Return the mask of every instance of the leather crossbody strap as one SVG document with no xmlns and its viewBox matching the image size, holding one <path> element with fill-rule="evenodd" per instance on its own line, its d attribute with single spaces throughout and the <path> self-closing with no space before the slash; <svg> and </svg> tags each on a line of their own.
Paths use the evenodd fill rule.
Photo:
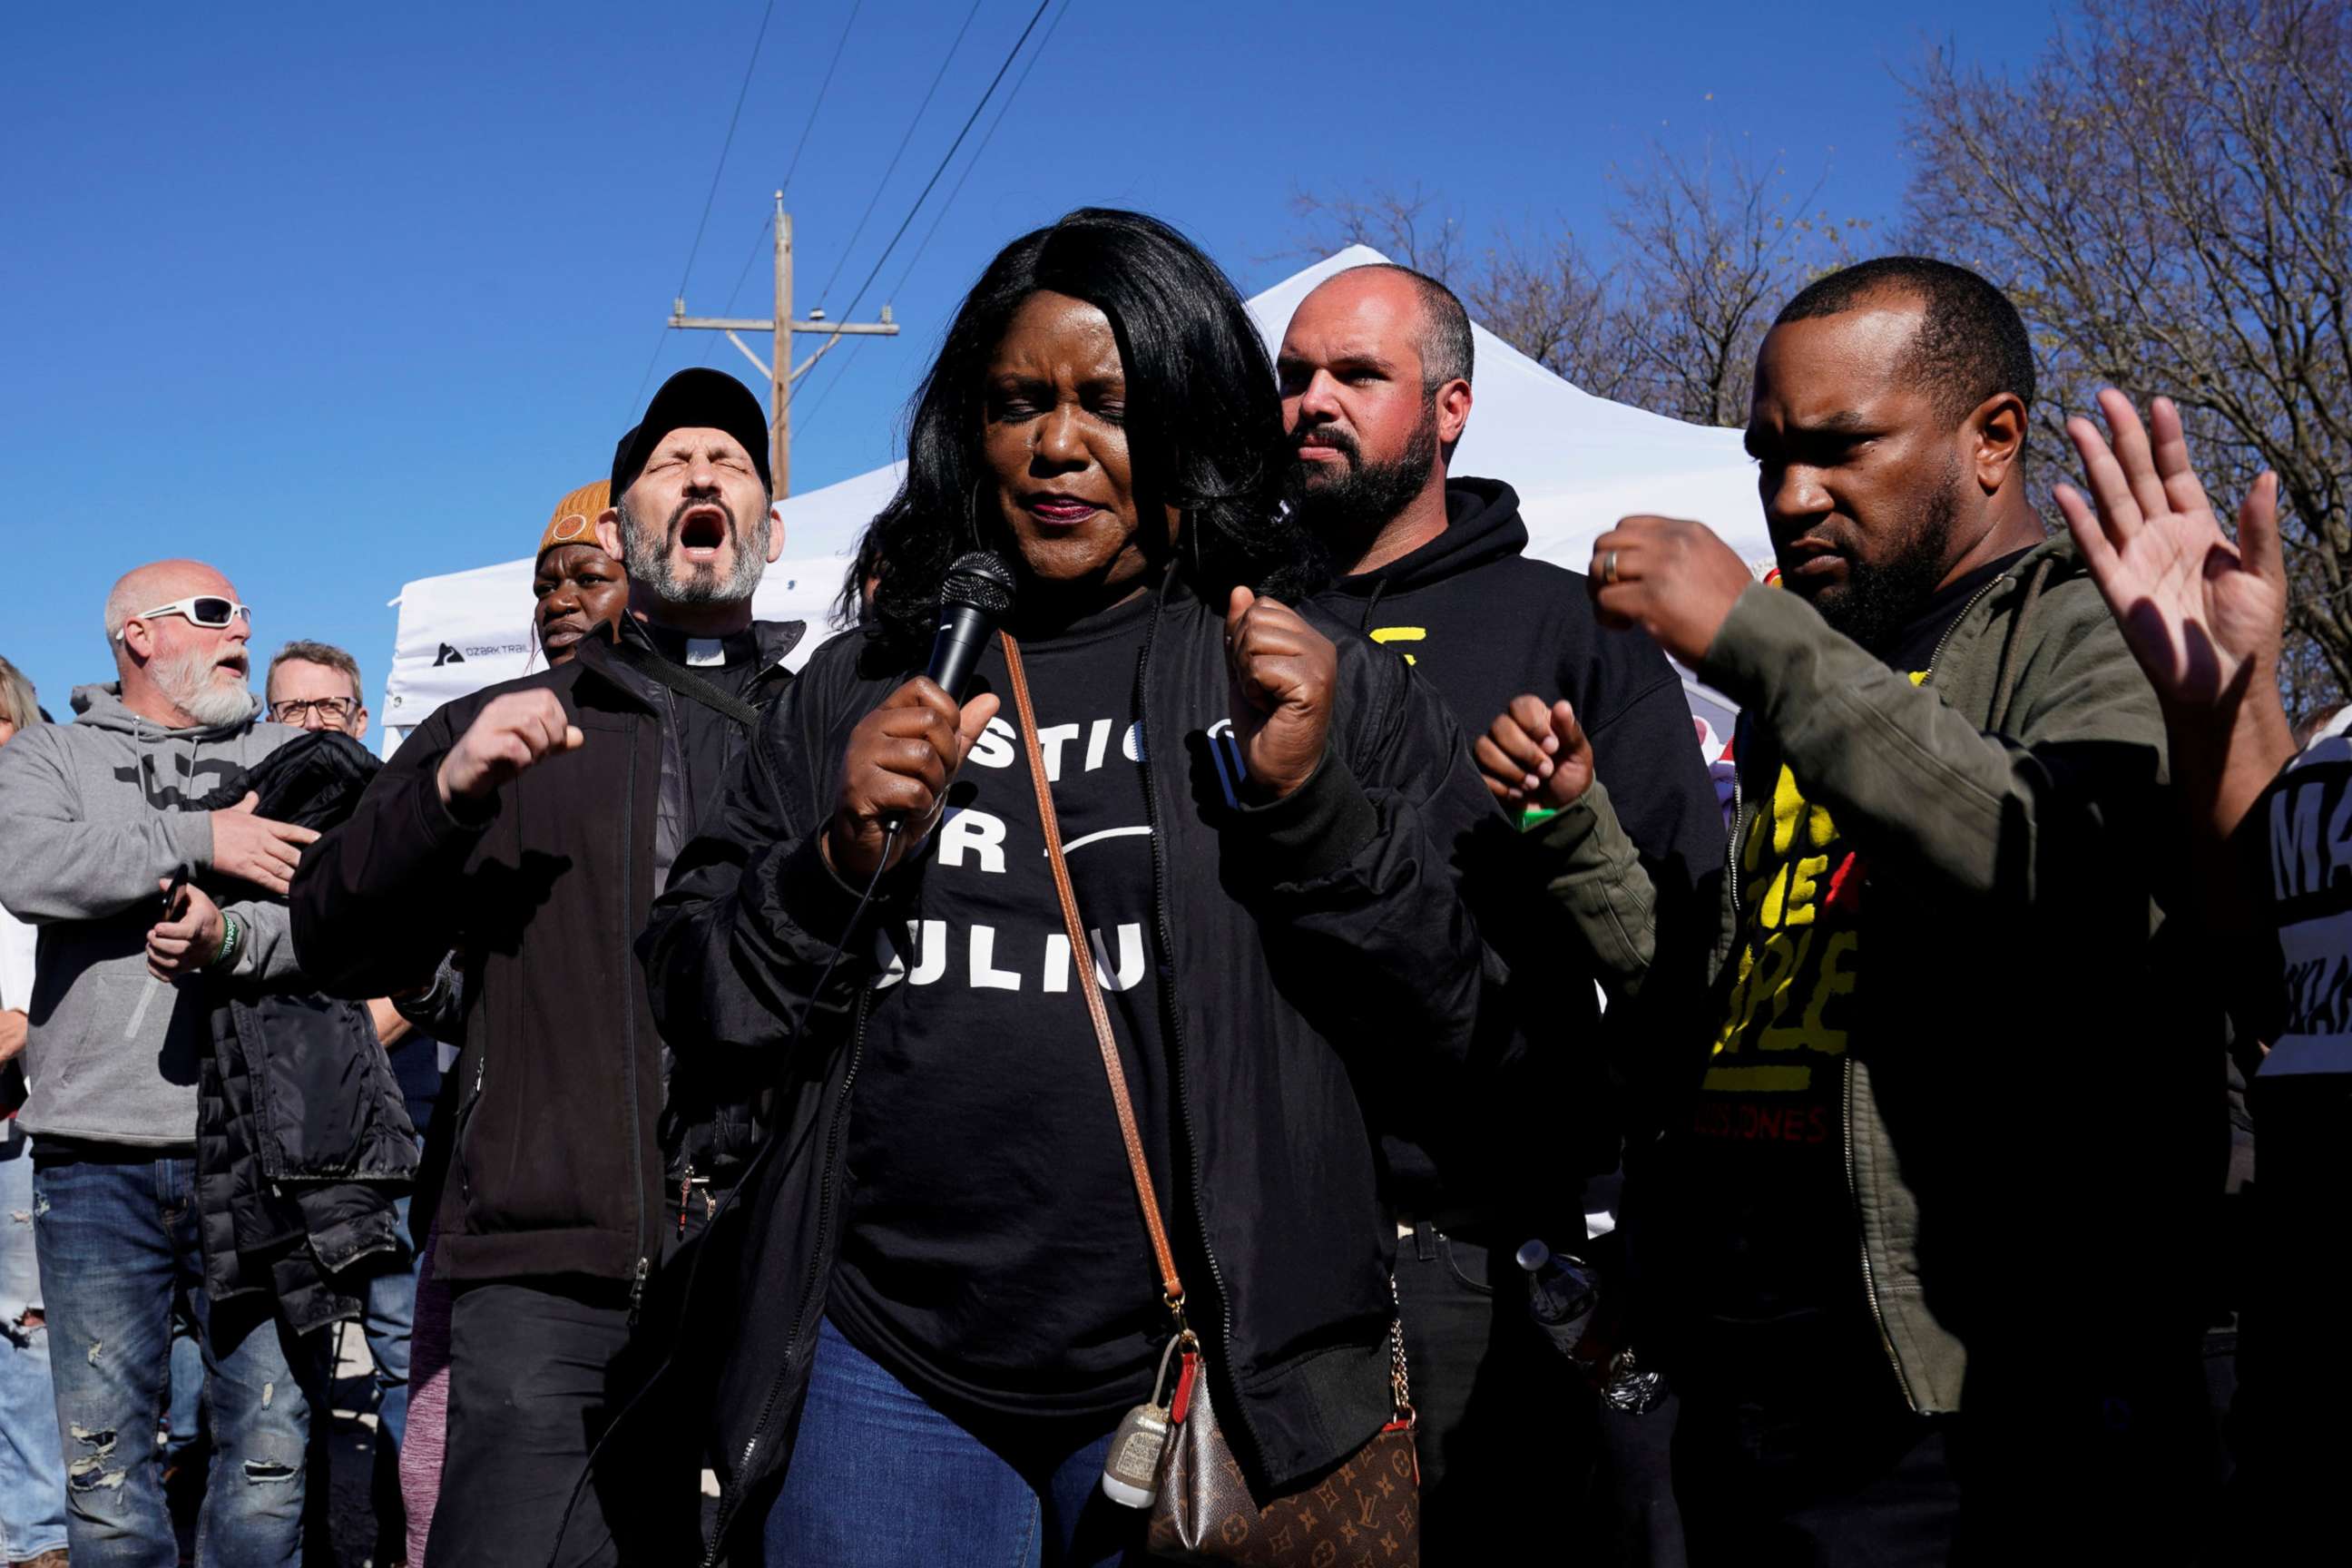
<svg viewBox="0 0 2352 1568">
<path fill-rule="evenodd" d="M 677 693 L 715 710 L 748 730 L 756 729 L 761 718 L 759 710 L 744 700 L 726 692 L 706 679 L 653 652 L 617 639 L 606 648 L 612 658 Z"/>
<path fill-rule="evenodd" d="M 1016 641 L 1009 633 L 999 633 L 1034 793 L 1045 846 L 1080 990 L 1086 1001 L 1104 1065 L 1138 1199 L 1161 1279 L 1164 1296 L 1181 1328 L 1184 1290 L 1166 1235 L 1124 1072 L 1066 860 L 1023 664 Z"/>
</svg>

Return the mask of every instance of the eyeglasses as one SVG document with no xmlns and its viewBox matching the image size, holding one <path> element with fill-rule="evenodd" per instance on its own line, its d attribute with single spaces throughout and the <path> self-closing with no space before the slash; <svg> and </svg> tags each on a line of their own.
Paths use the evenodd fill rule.
<svg viewBox="0 0 2352 1568">
<path fill-rule="evenodd" d="M 339 729 L 347 725 L 357 711 L 360 704 L 353 699 L 331 697 L 310 700 L 288 700 L 270 704 L 269 716 L 275 722 L 303 727 L 309 715 L 315 711 L 323 726 Z"/>
<path fill-rule="evenodd" d="M 143 611 L 129 619 L 151 619 L 166 616 L 179 616 L 188 620 L 192 625 L 209 629 L 224 629 L 236 618 L 242 617 L 250 630 L 253 619 L 249 606 L 223 596 L 212 595 L 194 595 Z M 125 626 L 115 634 L 115 641 L 121 641 L 127 633 L 127 620 Z"/>
</svg>

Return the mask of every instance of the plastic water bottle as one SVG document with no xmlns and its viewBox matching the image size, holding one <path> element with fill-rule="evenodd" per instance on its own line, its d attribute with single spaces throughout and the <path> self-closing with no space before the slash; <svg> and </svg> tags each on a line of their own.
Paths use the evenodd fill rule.
<svg viewBox="0 0 2352 1568">
<path fill-rule="evenodd" d="M 1544 1241 L 1532 1238 L 1517 1251 L 1517 1261 L 1528 1277 L 1529 1316 L 1560 1353 L 1572 1359 L 1586 1332 L 1598 1301 L 1598 1282 L 1595 1274 L 1579 1259 L 1554 1254 Z"/>
</svg>

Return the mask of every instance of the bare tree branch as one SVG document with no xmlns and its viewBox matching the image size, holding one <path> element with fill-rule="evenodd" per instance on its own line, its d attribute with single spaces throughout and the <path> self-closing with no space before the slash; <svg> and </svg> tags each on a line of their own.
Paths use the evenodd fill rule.
<svg viewBox="0 0 2352 1568">
<path fill-rule="evenodd" d="M 1907 243 L 1975 266 L 2010 292 L 2032 325 L 2043 379 L 2041 456 L 2057 472 L 2066 468 L 2056 424 L 2109 383 L 2140 397 L 2164 392 L 2178 400 L 2215 493 L 2241 494 L 2264 467 L 2278 471 L 2294 598 L 2283 684 L 2291 708 L 2306 710 L 2352 689 L 2352 353 L 2345 330 L 2352 289 L 2352 13 L 2337 0 L 2087 0 L 2019 80 L 1963 68 L 1946 52 L 1931 56 L 1911 87 L 1916 172 L 1907 199 Z"/>
<path fill-rule="evenodd" d="M 1319 256 L 1346 245 L 1362 244 L 1381 251 L 1391 259 L 1455 287 L 1462 241 L 1462 225 L 1416 185 L 1410 194 L 1384 190 L 1362 197 L 1344 193 L 1327 195 L 1299 192 L 1290 201 L 1305 242 L 1301 247 Z"/>
<path fill-rule="evenodd" d="M 1498 226 L 1489 246 L 1473 256 L 1461 223 L 1421 191 L 1299 195 L 1294 199 L 1305 248 L 1320 255 L 1342 244 L 1363 243 L 1453 286 L 1486 328 L 1584 390 L 1696 423 L 1738 426 L 1746 421 L 1755 350 L 1778 307 L 1804 282 L 1850 259 L 1848 235 L 1868 225 L 1833 222 L 1814 208 L 1823 182 L 1798 191 L 1780 164 L 1721 153 L 1710 144 L 1694 162 L 1654 147 L 1633 171 L 1612 171 L 1611 266 L 1599 266 L 1575 233 L 1537 226 L 1518 235 Z"/>
</svg>

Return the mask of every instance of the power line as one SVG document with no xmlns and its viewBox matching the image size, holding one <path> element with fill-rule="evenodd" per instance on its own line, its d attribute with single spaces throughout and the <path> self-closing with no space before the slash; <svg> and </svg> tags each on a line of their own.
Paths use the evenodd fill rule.
<svg viewBox="0 0 2352 1568">
<path fill-rule="evenodd" d="M 635 393 L 631 399 L 628 409 L 625 411 L 624 417 L 635 417 L 635 411 L 643 406 L 644 391 L 660 358 L 662 351 L 668 340 L 668 331 L 666 326 L 647 363 Z"/>
<path fill-rule="evenodd" d="M 970 160 L 937 211 L 929 229 L 891 289 L 891 298 L 898 297 L 971 174 L 1034 68 L 1047 48 L 1055 31 L 1070 7 L 1071 0 L 1064 0 L 1031 57 Z"/>
<path fill-rule="evenodd" d="M 785 175 L 779 187 L 780 195 L 787 192 L 838 66 L 847 40 L 862 5 L 862 0 L 856 0 L 814 101 Z M 738 298 L 768 238 L 772 220 L 763 216 L 752 246 L 722 309 L 721 315 L 731 315 Z"/>
<path fill-rule="evenodd" d="M 682 298 L 707 226 L 712 207 L 760 52 L 772 14 L 774 0 L 767 1 L 730 121 L 696 234 L 688 253 L 677 292 Z M 631 408 L 638 406 L 661 351 L 659 340 L 631 403 Z"/>
<path fill-rule="evenodd" d="M 867 205 L 842 249 L 832 273 L 816 294 L 820 304 L 830 296 L 833 286 L 878 204 L 880 198 L 930 103 L 982 4 L 982 0 L 974 1 L 923 99 L 910 121 L 884 173 L 876 184 Z"/>
<path fill-rule="evenodd" d="M 952 143 L 903 220 L 889 244 L 886 246 L 845 314 L 853 313 L 891 253 L 904 235 L 925 200 L 951 161 L 955 153 L 1011 65 L 1052 0 L 1040 0 L 1040 5 L 998 70 Z M 831 393 L 840 383 L 856 356 L 856 351 L 863 344 L 854 344 L 849 354 L 845 357 L 842 366 L 834 374 L 802 426 L 803 431 L 830 397 Z M 1004 109 L 1009 108 L 1013 95 L 1008 94 L 999 113 L 997 121 L 992 123 L 989 135 L 992 135 L 996 123 L 1001 122 Z M 1044 52 L 1044 45 L 1041 40 L 1040 49 L 1030 58 L 1033 68 L 1037 56 Z M 1064 9 L 1066 12 L 1070 0 L 1064 0 Z M 979 151 L 975 150 L 973 162 L 977 162 Z M 1022 79 L 1024 82 L 1028 70 L 1024 69 Z M 1057 26 L 1059 18 L 1058 14 L 1055 19 Z M 1017 83 L 1014 91 L 1018 90 Z"/>
<path fill-rule="evenodd" d="M 693 243 L 682 272 L 677 292 L 682 295 L 705 232 L 743 105 L 772 11 L 774 0 L 768 0 L 732 111 Z"/>
<path fill-rule="evenodd" d="M 754 243 L 721 311 L 725 315 L 732 315 L 735 303 L 752 267 L 759 258 L 768 241 L 772 219 L 764 213 L 755 232 Z"/>
<path fill-rule="evenodd" d="M 862 8 L 863 0 L 855 1 L 820 87 L 784 177 L 779 188 L 780 192 L 788 193 L 791 182 L 817 118 L 851 32 Z"/>
<path fill-rule="evenodd" d="M 843 314 L 853 314 L 943 174 L 1037 25 L 1054 0 L 1040 0 L 1035 10 L 953 141 L 897 229 Z"/>
<path fill-rule="evenodd" d="M 1063 0 L 1035 50 L 1030 57 L 959 178 L 936 213 L 932 224 L 892 288 L 892 298 L 903 292 L 904 287 L 1004 119 L 1070 7 L 1071 0 Z M 814 402 L 801 426 L 803 434 L 844 377 L 864 345 L 863 340 L 854 343 Z"/>
</svg>

